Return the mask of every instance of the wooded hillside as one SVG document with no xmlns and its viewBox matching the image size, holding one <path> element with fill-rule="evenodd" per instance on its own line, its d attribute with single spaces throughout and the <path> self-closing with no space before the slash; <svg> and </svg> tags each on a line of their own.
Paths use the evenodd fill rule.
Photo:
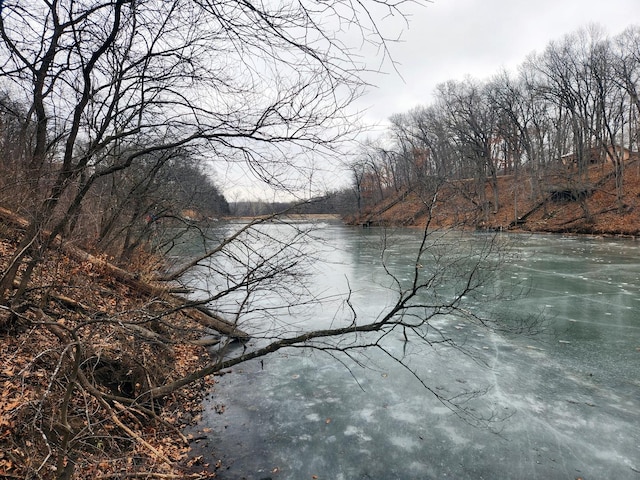
<svg viewBox="0 0 640 480">
<path fill-rule="evenodd" d="M 632 26 L 618 36 L 609 37 L 596 27 L 581 30 L 549 44 L 544 51 L 530 55 L 516 73 L 500 72 L 488 80 L 451 80 L 438 86 L 432 103 L 392 116 L 387 136 L 365 146 L 351 166 L 352 185 L 357 197 L 357 223 L 398 221 L 409 225 L 423 222 L 426 210 L 433 206 L 439 224 L 450 224 L 459 218 L 472 228 L 522 228 L 537 230 L 635 234 L 637 230 L 636 206 L 637 158 L 640 134 L 640 27 Z"/>
<path fill-rule="evenodd" d="M 533 196 L 531 187 L 526 180 L 526 176 L 502 175 L 498 177 L 498 208 L 484 212 L 468 189 L 474 184 L 473 180 L 452 181 L 438 186 L 437 191 L 411 190 L 396 195 L 357 216 L 348 217 L 348 221 L 355 224 L 423 226 L 429 222 L 432 226 L 509 231 L 592 234 L 636 237 L 640 237 L 640 165 L 638 154 L 632 154 L 624 166 L 624 191 L 620 204 L 616 192 L 616 179 L 613 166 L 609 164 L 594 165 L 589 168 L 587 181 L 579 183 L 568 183 L 565 171 L 544 178 L 547 189 L 538 196 Z M 488 181 L 485 186 L 485 197 L 493 196 L 492 185 Z"/>
<path fill-rule="evenodd" d="M 57 243 L 35 269 L 32 281 L 22 294 L 20 303 L 0 307 L 0 382 L 0 477 L 5 478 L 126 478 L 144 475 L 159 478 L 209 478 L 206 468 L 189 457 L 189 440 L 180 432 L 198 413 L 204 388 L 213 384 L 213 378 L 196 382 L 190 388 L 173 391 L 171 395 L 154 395 L 154 389 L 170 384 L 205 364 L 209 360 L 203 340 L 216 321 L 171 293 L 167 286 L 150 282 L 148 276 L 157 266 L 156 259 L 138 250 L 125 271 L 109 263 L 106 256 L 95 257 L 72 245 Z M 2 208 L 0 212 L 0 270 L 4 272 L 29 222 Z"/>
</svg>

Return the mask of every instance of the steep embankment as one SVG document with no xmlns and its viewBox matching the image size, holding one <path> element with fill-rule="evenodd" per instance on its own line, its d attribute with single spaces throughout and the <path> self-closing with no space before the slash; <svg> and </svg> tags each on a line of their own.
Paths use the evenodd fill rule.
<svg viewBox="0 0 640 480">
<path fill-rule="evenodd" d="M 621 200 L 617 194 L 616 179 L 611 165 L 594 165 L 589 170 L 587 178 L 578 179 L 576 172 L 563 168 L 537 180 L 537 186 L 529 173 L 498 176 L 497 196 L 490 182 L 486 182 L 483 202 L 473 179 L 444 183 L 438 189 L 437 194 L 415 190 L 389 196 L 386 200 L 368 209 L 350 222 L 355 224 L 424 226 L 427 222 L 442 227 L 562 233 L 573 233 L 607 235 L 640 236 L 640 161 L 637 154 L 625 164 Z M 499 203 L 495 209 L 495 197 Z"/>
<path fill-rule="evenodd" d="M 169 384 L 208 364 L 209 358 L 203 339 L 218 320 L 208 312 L 180 304 L 180 300 L 167 286 L 150 281 L 154 259 L 141 253 L 132 260 L 127 271 L 110 264 L 105 257 L 95 257 L 70 244 L 57 241 L 40 262 L 20 300 L 0 303 L 0 478 L 86 479 L 131 478 L 179 478 L 202 479 L 215 477 L 215 468 L 209 469 L 189 453 L 189 440 L 180 432 L 199 414 L 201 397 L 213 383 L 213 378 L 202 379 L 162 397 L 149 394 L 157 387 Z M 0 207 L 0 273 L 5 272 L 21 238 L 26 221 Z M 14 292 L 21 287 L 16 281 Z"/>
</svg>

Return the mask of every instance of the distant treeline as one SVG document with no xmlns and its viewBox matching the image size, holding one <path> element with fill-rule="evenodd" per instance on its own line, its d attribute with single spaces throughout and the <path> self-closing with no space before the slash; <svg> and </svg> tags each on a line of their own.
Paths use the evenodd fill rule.
<svg viewBox="0 0 640 480">
<path fill-rule="evenodd" d="M 229 210 L 231 215 L 236 216 L 258 216 L 284 212 L 296 214 L 333 214 L 342 216 L 354 213 L 356 202 L 356 197 L 355 193 L 351 188 L 338 191 L 332 192 L 322 197 L 317 197 L 306 201 L 274 202 L 251 201 L 233 202 L 229 204 Z"/>
</svg>

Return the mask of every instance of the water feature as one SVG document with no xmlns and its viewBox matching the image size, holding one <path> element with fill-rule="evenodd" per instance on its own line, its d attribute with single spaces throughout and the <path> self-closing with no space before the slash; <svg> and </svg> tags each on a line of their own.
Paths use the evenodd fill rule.
<svg viewBox="0 0 640 480">
<path fill-rule="evenodd" d="M 351 363 L 342 363 L 322 352 L 290 348 L 236 367 L 220 379 L 206 401 L 202 419 L 192 433 L 202 439 L 194 445 L 211 465 L 220 460 L 219 479 L 501 479 L 639 479 L 640 475 L 640 247 L 636 241 L 542 235 L 508 235 L 512 255 L 506 257 L 495 282 L 526 287 L 527 296 L 490 307 L 506 319 L 528 312 L 545 314 L 543 333 L 515 335 L 444 317 L 435 319 L 433 325 L 463 348 L 440 345 L 435 348 L 390 337 L 385 347 L 405 352 L 407 361 L 425 382 L 424 386 L 408 370 L 375 349 Z M 380 231 L 355 229 L 328 222 L 317 234 L 323 238 L 323 263 L 313 264 L 310 288 L 328 296 L 351 289 L 351 302 L 361 316 L 375 316 L 392 302 L 393 294 L 379 257 Z M 410 272 L 420 234 L 419 230 L 396 230 L 388 243 L 388 266 L 399 278 Z M 337 306 L 323 305 L 304 312 L 316 328 L 335 322 Z M 458 396 L 462 410 L 451 410 L 437 398 Z M 470 308 L 483 308 L 471 301 Z"/>
</svg>

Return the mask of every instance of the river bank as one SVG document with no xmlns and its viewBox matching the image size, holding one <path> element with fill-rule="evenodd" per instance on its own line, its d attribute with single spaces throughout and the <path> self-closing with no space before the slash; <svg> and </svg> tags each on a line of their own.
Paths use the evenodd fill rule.
<svg viewBox="0 0 640 480">
<path fill-rule="evenodd" d="M 157 265 L 154 258 L 140 254 L 131 260 L 129 268 L 133 280 L 128 284 L 114 274 L 104 257 L 80 260 L 61 247 L 49 250 L 47 259 L 41 262 L 21 304 L 1 307 L 0 317 L 0 478 L 70 479 L 157 478 L 205 479 L 215 477 L 215 468 L 204 465 L 191 455 L 188 438 L 181 431 L 198 419 L 203 396 L 214 384 L 214 376 L 196 381 L 163 397 L 151 398 L 145 393 L 160 385 L 168 384 L 207 364 L 210 360 L 206 347 L 199 342 L 208 330 L 190 317 L 185 310 L 167 308 L 170 297 L 144 295 L 135 285 L 145 281 Z M 20 227 L 0 219 L 0 271 L 5 271 L 22 233 Z"/>
<path fill-rule="evenodd" d="M 498 176 L 495 190 L 488 181 L 485 185 L 484 202 L 478 200 L 477 190 L 472 181 L 460 181 L 444 183 L 439 188 L 437 195 L 420 193 L 417 189 L 407 192 L 399 192 L 347 219 L 348 223 L 358 225 L 379 225 L 424 226 L 428 223 L 434 227 L 505 231 L 619 236 L 635 238 L 640 236 L 640 162 L 636 153 L 625 165 L 622 187 L 622 195 L 619 195 L 612 166 L 608 164 L 594 165 L 589 169 L 588 176 L 580 185 L 568 183 L 566 169 L 539 180 L 536 189 L 526 174 Z"/>
</svg>

